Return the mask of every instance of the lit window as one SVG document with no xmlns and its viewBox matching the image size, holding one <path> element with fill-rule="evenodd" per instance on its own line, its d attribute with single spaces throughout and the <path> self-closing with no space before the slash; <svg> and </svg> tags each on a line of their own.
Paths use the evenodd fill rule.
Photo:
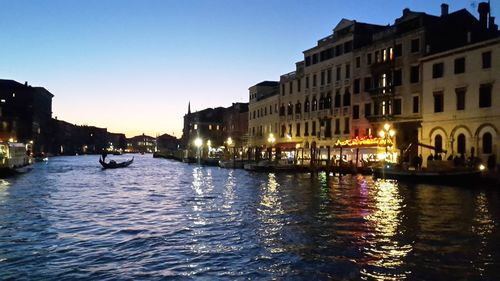
<svg viewBox="0 0 500 281">
<path fill-rule="evenodd" d="M 14 92 L 12 95 L 13 99 L 16 95 Z"/>
<path fill-rule="evenodd" d="M 219 126 L 218 124 L 216 128 L 218 131 L 220 127 Z"/>
<path fill-rule="evenodd" d="M 197 124 L 194 124 L 194 128 L 196 131 L 198 127 Z"/>
<path fill-rule="evenodd" d="M 212 125 L 209 125 L 209 130 L 212 130 Z"/>
</svg>

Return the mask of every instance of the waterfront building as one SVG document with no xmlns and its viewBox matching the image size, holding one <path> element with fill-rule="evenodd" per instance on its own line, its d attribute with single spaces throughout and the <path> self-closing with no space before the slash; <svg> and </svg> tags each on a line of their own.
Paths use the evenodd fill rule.
<svg viewBox="0 0 500 281">
<path fill-rule="evenodd" d="M 247 146 L 248 140 L 248 136 L 249 108 L 249 103 L 233 103 L 231 107 L 226 108 L 226 111 L 223 115 L 223 127 L 224 139 L 223 143 L 227 153 L 226 155 L 229 157 L 229 155 L 237 154 L 237 156 L 242 156 L 244 148 Z"/>
<path fill-rule="evenodd" d="M 271 149 L 278 136 L 279 112 L 279 82 L 275 81 L 263 81 L 249 88 L 248 137 L 249 135 L 248 146 L 248 156 L 251 158 L 257 157 L 258 158 L 263 157 L 260 153 L 264 152 L 267 148 Z"/>
<path fill-rule="evenodd" d="M 107 149 L 108 151 L 117 152 L 124 152 L 127 148 L 127 140 L 125 134 L 121 133 L 108 133 L 108 140 Z"/>
<path fill-rule="evenodd" d="M 419 130 L 422 120 L 422 111 L 426 108 L 422 101 L 423 87 L 421 59 L 429 55 L 486 40 L 497 35 L 496 30 L 481 25 L 483 14 L 478 20 L 464 8 L 449 14 L 449 5 L 441 4 L 441 16 L 436 16 L 404 9 L 402 17 L 396 19 L 394 24 L 386 27 L 381 31 L 374 33 L 370 44 L 355 50 L 355 77 L 353 87 L 360 91 L 353 91 L 357 94 L 353 109 L 353 123 L 355 136 L 363 134 L 369 135 L 378 132 L 384 124 L 389 123 L 397 133 L 394 140 L 397 148 L 394 158 L 400 153 L 407 160 L 417 155 L 419 140 Z M 358 115 L 362 109 L 364 114 Z"/>
<path fill-rule="evenodd" d="M 176 152 L 179 148 L 180 142 L 179 144 L 179 140 L 175 137 L 168 134 L 164 134 L 162 135 L 161 135 L 156 138 L 157 150 L 160 152 L 164 153 L 164 155 L 169 154 Z"/>
<path fill-rule="evenodd" d="M 151 153 L 155 152 L 157 147 L 156 138 L 143 134 L 141 135 L 136 136 L 127 139 L 127 152 L 136 153 Z"/>
<path fill-rule="evenodd" d="M 221 157 L 228 147 L 237 148 L 243 148 L 246 144 L 248 138 L 247 134 L 248 122 L 248 103 L 234 103 L 229 107 L 206 108 L 200 111 L 191 112 L 190 103 L 188 105 L 188 112 L 184 117 L 183 135 L 180 140 L 180 145 L 184 150 L 185 158 L 195 157 L 197 155 L 205 157 Z"/>
<path fill-rule="evenodd" d="M 340 148 L 334 152 L 335 142 L 350 139 L 352 135 L 352 103 L 353 89 L 352 84 L 354 60 L 353 51 L 369 42 L 372 33 L 385 27 L 342 19 L 333 30 L 332 34 L 319 40 L 316 46 L 304 51 L 304 61 L 296 62 L 296 71 L 280 76 L 280 122 L 279 141 L 283 150 L 300 151 L 300 155 L 289 155 L 295 158 L 322 160 L 330 160 L 334 154 L 337 161 L 341 157 Z"/>
<path fill-rule="evenodd" d="M 488 157 L 497 157 L 500 153 L 500 80 L 500 37 L 497 38 L 434 54 L 421 59 L 423 70 L 422 123 L 420 134 L 421 143 L 434 147 L 436 150 L 421 149 L 421 153 L 424 159 L 424 165 L 428 164 L 426 160 L 431 153 L 443 153 L 443 158 L 456 157 L 463 155 L 465 159 L 472 157 L 479 157 L 483 163 L 487 163 Z"/>
<path fill-rule="evenodd" d="M 53 95 L 49 91 L 42 87 L 31 87 L 28 83 L 22 84 L 12 80 L 0 79 L 0 139 L 5 140 L 11 140 L 26 143 L 34 143 L 32 145 L 34 152 L 48 152 L 49 142 L 52 134 L 51 129 L 52 101 Z"/>
<path fill-rule="evenodd" d="M 441 15 L 436 16 L 404 9 L 401 17 L 396 19 L 394 24 L 383 26 L 342 19 L 333 30 L 330 36 L 320 39 L 315 47 L 304 51 L 304 60 L 296 63 L 296 71 L 280 76 L 278 102 L 279 121 L 277 128 L 273 128 L 275 118 L 268 120 L 258 116 L 262 102 L 256 99 L 250 90 L 250 119 L 257 112 L 257 120 L 250 121 L 249 134 L 260 137 L 260 146 L 264 145 L 268 130 L 275 132 L 277 150 L 290 150 L 295 153 L 293 157 L 318 160 L 339 160 L 359 162 L 360 148 L 366 148 L 361 157 L 383 159 L 391 162 L 404 161 L 416 156 L 423 141 L 422 134 L 424 81 L 422 77 L 422 60 L 429 56 L 485 41 L 499 36 L 498 29 L 490 15 L 489 3 L 479 3 L 479 20 L 465 9 L 450 13 L 448 5 L 441 4 Z"/>
</svg>

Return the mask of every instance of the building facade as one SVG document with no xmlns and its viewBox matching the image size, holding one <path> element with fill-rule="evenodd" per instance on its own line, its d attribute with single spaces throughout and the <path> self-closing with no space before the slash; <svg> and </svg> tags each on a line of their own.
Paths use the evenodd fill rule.
<svg viewBox="0 0 500 281">
<path fill-rule="evenodd" d="M 357 148 L 372 144 L 374 148 L 370 154 L 392 162 L 408 160 L 422 151 L 422 134 L 423 110 L 427 105 L 423 104 L 424 87 L 423 70 L 423 60 L 434 55 L 483 42 L 499 36 L 498 29 L 490 15 L 489 3 L 479 3 L 479 20 L 465 9 L 450 13 L 448 5 L 442 3 L 440 16 L 404 9 L 402 15 L 391 25 L 383 26 L 342 19 L 333 30 L 330 36 L 320 39 L 315 47 L 304 51 L 304 60 L 296 64 L 296 71 L 280 76 L 278 101 L 279 121 L 276 135 L 276 148 L 301 149 L 303 157 L 313 159 L 335 156 L 342 152 L 341 148 Z M 261 136 L 261 146 L 274 121 L 261 118 L 258 122 L 250 121 L 249 132 L 254 136 Z M 250 90 L 250 118 L 254 117 L 253 112 L 262 102 L 254 98 Z M 380 147 L 385 148 L 385 154 L 380 154 Z M 353 160 L 353 154 L 345 160 Z"/>
<path fill-rule="evenodd" d="M 26 143 L 33 143 L 32 147 L 35 153 L 47 152 L 49 149 L 49 142 L 53 133 L 51 129 L 52 101 L 53 96 L 47 89 L 40 87 L 31 87 L 28 83 L 22 84 L 12 80 L 8 80 L 0 79 L 0 139 L 16 141 Z"/>
<path fill-rule="evenodd" d="M 423 120 L 420 135 L 421 142 L 427 145 L 436 147 L 435 152 L 425 148 L 420 151 L 426 164 L 426 160 L 431 153 L 442 153 L 446 158 L 464 155 L 464 158 L 479 157 L 485 164 L 490 156 L 496 157 L 500 152 L 500 38 L 485 41 L 429 56 L 422 59 L 423 79 L 422 116 Z"/>
</svg>

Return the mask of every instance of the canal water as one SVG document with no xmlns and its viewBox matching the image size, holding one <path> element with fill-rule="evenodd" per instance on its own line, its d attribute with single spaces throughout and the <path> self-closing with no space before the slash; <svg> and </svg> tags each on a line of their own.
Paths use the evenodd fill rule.
<svg viewBox="0 0 500 281">
<path fill-rule="evenodd" d="M 126 169 L 101 170 L 96 156 L 53 157 L 46 163 L 37 163 L 31 173 L 0 181 L 0 279 L 65 280 L 193 280 L 272 280 L 498 280 L 500 273 L 500 191 L 494 188 L 421 185 L 375 180 L 371 177 L 355 176 L 336 177 L 325 174 L 268 174 L 193 165 L 136 155 L 134 163 Z M 110 156 L 120 161 L 130 156 Z"/>
</svg>

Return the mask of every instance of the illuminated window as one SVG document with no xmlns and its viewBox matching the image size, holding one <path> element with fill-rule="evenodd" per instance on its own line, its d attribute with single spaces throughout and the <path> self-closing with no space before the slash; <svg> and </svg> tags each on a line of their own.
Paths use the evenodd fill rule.
<svg viewBox="0 0 500 281">
<path fill-rule="evenodd" d="M 198 129 L 198 125 L 196 124 L 194 124 L 194 130 L 197 130 Z M 254 115 L 254 117 L 255 117 L 255 116 Z"/>
<path fill-rule="evenodd" d="M 218 124 L 216 128 L 218 131 L 220 128 L 220 126 Z"/>
<path fill-rule="evenodd" d="M 212 130 L 212 125 L 209 125 L 209 130 Z"/>
<path fill-rule="evenodd" d="M 392 60 L 394 59 L 394 54 L 393 49 L 391 46 L 389 49 L 389 59 Z"/>
</svg>

